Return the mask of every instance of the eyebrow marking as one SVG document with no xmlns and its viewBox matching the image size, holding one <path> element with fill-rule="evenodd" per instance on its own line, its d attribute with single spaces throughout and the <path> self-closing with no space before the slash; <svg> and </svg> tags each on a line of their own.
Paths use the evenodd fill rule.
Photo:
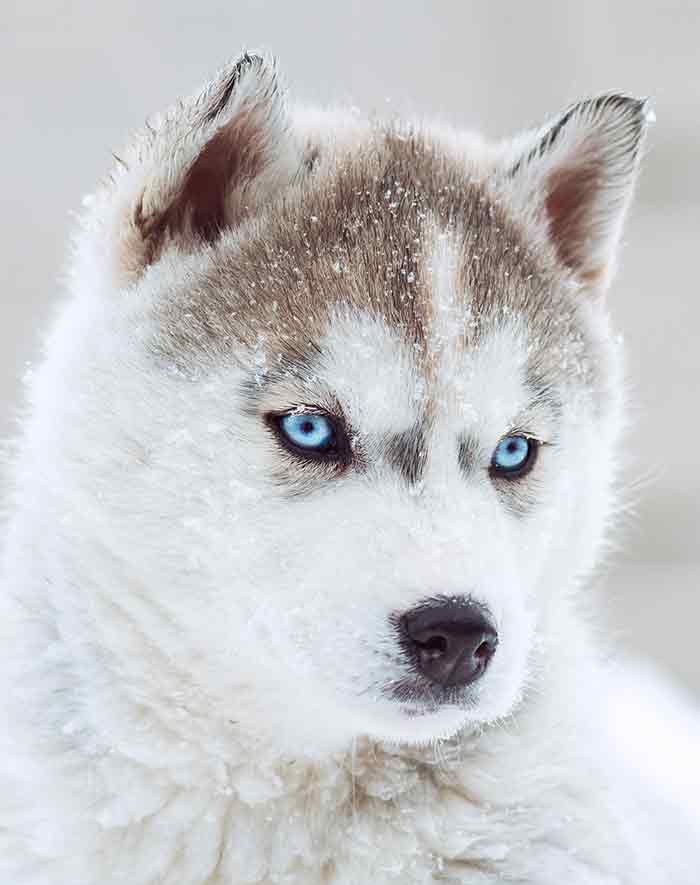
<svg viewBox="0 0 700 885">
<path fill-rule="evenodd" d="M 311 388 L 318 380 L 319 358 L 323 353 L 316 344 L 310 341 L 306 352 L 280 353 L 276 362 L 272 365 L 265 364 L 257 368 L 250 368 L 245 379 L 239 384 L 239 392 L 243 406 L 244 413 L 251 417 L 257 416 L 260 402 L 277 384 L 294 383 L 301 389 L 309 389 L 309 395 L 313 396 Z"/>
<path fill-rule="evenodd" d="M 424 475 L 427 462 L 427 430 L 424 423 L 418 423 L 410 429 L 390 436 L 384 446 L 384 459 L 393 467 L 399 471 L 408 484 L 414 485 L 421 481 Z"/>
</svg>

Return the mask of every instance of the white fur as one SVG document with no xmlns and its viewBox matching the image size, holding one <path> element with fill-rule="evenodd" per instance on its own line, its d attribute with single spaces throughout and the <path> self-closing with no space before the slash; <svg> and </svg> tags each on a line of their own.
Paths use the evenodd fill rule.
<svg viewBox="0 0 700 885">
<path fill-rule="evenodd" d="M 700 807 L 682 793 L 685 777 L 653 778 L 657 758 L 673 756 L 673 728 L 656 738 L 646 676 L 614 677 L 601 662 L 574 601 L 582 578 L 595 562 L 610 514 L 613 453 L 620 422 L 617 400 L 600 417 L 582 386 L 572 382 L 556 444 L 541 459 L 544 493 L 535 513 L 520 521 L 504 513 L 484 470 L 465 480 L 440 444 L 431 449 L 424 480 L 412 495 L 393 477 L 375 485 L 346 482 L 308 498 L 284 502 L 269 493 L 269 470 L 279 457 L 273 441 L 235 399 L 249 353 L 226 365 L 155 370 L 145 345 L 160 335 L 158 304 L 176 281 L 206 265 L 207 257 L 169 251 L 135 283 L 122 282 L 104 238 L 138 181 L 126 175 L 113 202 L 102 196 L 80 242 L 71 296 L 48 338 L 45 361 L 33 376 L 2 562 L 3 721 L 0 727 L 0 884 L 5 885 L 177 885 L 425 883 L 568 885 L 696 885 Z M 435 439 L 448 439 L 468 425 L 485 460 L 526 404 L 524 365 L 528 344 L 521 317 L 508 317 L 472 351 L 454 347 L 457 316 L 455 236 L 434 221 L 432 263 L 438 390 Z M 499 630 L 500 647 L 469 709 L 407 710 L 382 696 L 381 684 L 401 675 L 386 615 L 412 607 L 429 593 L 469 594 L 490 608 Z M 402 432 L 427 394 L 404 338 L 379 317 L 338 309 L 328 327 L 315 385 L 339 395 L 357 427 L 380 433 Z M 619 359 L 600 303 L 580 307 L 590 337 L 605 342 L 611 388 L 619 389 Z M 321 130 L 331 118 L 336 138 L 349 145 L 363 127 L 353 119 L 305 114 L 296 127 Z M 662 701 L 684 734 L 700 736 L 696 718 L 673 701 Z M 291 380 L 268 406 L 282 409 L 297 392 Z M 545 414 L 530 429 L 547 440 L 555 431 Z M 636 716 L 617 720 L 609 712 L 632 706 Z"/>
</svg>

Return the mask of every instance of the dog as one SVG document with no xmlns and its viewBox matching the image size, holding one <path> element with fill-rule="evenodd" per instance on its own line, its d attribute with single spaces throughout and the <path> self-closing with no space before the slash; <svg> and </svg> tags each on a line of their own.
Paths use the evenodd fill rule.
<svg viewBox="0 0 700 885">
<path fill-rule="evenodd" d="M 111 175 L 86 202 L 73 248 L 70 296 L 59 308 L 42 361 L 29 380 L 28 403 L 15 458 L 2 555 L 3 715 L 0 790 L 0 882 L 4 885 L 341 885 L 442 883 L 564 885 L 697 885 L 700 823 L 694 743 L 700 734 L 694 711 L 657 677 L 613 663 L 586 615 L 586 579 L 600 559 L 614 523 L 624 392 L 621 343 L 609 324 L 606 297 L 651 115 L 647 101 L 612 93 L 581 101 L 542 126 L 497 144 L 427 123 L 369 120 L 354 112 L 289 106 L 273 59 L 246 52 L 201 91 L 151 122 L 120 156 Z"/>
</svg>

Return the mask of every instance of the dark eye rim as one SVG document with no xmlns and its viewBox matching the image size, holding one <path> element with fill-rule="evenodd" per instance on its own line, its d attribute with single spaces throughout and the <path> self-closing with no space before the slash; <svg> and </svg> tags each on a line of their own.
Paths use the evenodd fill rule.
<svg viewBox="0 0 700 885">
<path fill-rule="evenodd" d="M 316 407 L 306 407 L 302 409 L 296 408 L 266 413 L 264 417 L 265 423 L 273 433 L 279 445 L 289 453 L 301 460 L 307 462 L 325 463 L 346 466 L 353 459 L 348 436 L 343 419 L 324 410 Z M 288 437 L 282 427 L 282 419 L 292 415 L 307 415 L 323 417 L 331 425 L 332 435 L 329 443 L 320 449 L 305 448 L 297 445 Z"/>
<path fill-rule="evenodd" d="M 489 474 L 493 480 L 499 480 L 514 481 L 520 479 L 531 472 L 534 467 L 539 455 L 539 451 L 543 443 L 535 437 L 524 433 L 513 432 L 503 435 L 494 449 L 489 469 Z M 498 447 L 503 440 L 512 437 L 518 437 L 526 440 L 528 444 L 528 453 L 524 462 L 516 467 L 510 469 L 501 467 L 495 463 L 495 458 Z"/>
</svg>

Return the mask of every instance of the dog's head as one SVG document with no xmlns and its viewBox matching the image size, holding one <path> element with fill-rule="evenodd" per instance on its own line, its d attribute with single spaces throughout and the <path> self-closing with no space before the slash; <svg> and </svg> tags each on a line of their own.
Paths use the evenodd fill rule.
<svg viewBox="0 0 700 885">
<path fill-rule="evenodd" d="M 77 304 L 63 317 L 73 344 L 60 350 L 74 394 L 60 424 L 72 482 L 85 493 L 69 530 L 102 564 L 85 577 L 94 596 L 122 613 L 101 639 L 128 678 L 160 703 L 253 732 L 266 732 L 291 751 L 338 745 L 357 734 L 417 743 L 508 715 L 522 695 L 533 661 L 546 655 L 552 607 L 593 564 L 609 507 L 612 453 L 619 422 L 618 346 L 610 332 L 603 298 L 636 172 L 647 117 L 644 102 L 616 94 L 583 101 L 538 130 L 494 147 L 442 130 L 365 123 L 352 115 L 288 111 L 272 64 L 248 55 L 220 75 L 202 95 L 170 112 L 130 149 L 110 183 L 92 201 L 78 255 Z"/>
</svg>

